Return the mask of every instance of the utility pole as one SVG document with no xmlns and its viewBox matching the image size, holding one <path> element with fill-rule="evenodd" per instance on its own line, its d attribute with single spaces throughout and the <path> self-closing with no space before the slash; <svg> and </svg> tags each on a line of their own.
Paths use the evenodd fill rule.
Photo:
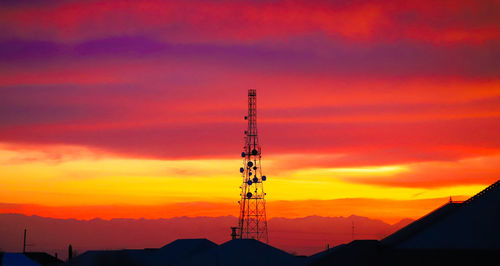
<svg viewBox="0 0 500 266">
<path fill-rule="evenodd" d="M 29 244 L 26 242 L 27 234 L 27 230 L 25 227 L 24 231 L 23 244 L 23 253 L 26 253 L 26 247 L 30 246 L 34 246 L 34 244 Z"/>
<path fill-rule="evenodd" d="M 23 246 L 23 253 L 27 252 L 26 251 L 26 231 L 27 231 L 25 227 L 24 231 L 24 235 Z"/>
</svg>

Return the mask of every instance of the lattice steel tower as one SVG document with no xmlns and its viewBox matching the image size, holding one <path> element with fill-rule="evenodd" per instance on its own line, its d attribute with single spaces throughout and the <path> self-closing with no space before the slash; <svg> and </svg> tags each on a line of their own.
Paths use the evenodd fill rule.
<svg viewBox="0 0 500 266">
<path fill-rule="evenodd" d="M 233 238 L 255 239 L 263 242 L 268 243 L 268 238 L 267 223 L 265 205 L 265 194 L 263 188 L 263 181 L 266 181 L 266 176 L 262 175 L 261 162 L 261 148 L 258 141 L 256 103 L 256 90 L 251 88 L 248 92 L 248 115 L 244 117 L 248 122 L 248 127 L 245 133 L 245 144 L 241 155 L 243 159 L 243 165 L 240 169 L 243 181 L 241 187 L 241 194 L 239 219 L 239 223 Z"/>
</svg>

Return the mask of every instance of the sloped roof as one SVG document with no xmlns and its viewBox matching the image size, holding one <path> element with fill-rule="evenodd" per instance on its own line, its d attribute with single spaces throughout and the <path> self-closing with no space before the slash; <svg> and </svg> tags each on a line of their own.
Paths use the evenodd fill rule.
<svg viewBox="0 0 500 266">
<path fill-rule="evenodd" d="M 147 266 L 164 265 L 164 263 L 160 263 L 154 255 L 155 255 L 156 250 L 151 250 L 148 249 L 144 250 L 110 250 L 88 251 L 79 256 L 75 257 L 69 261 L 66 265 L 77 266 L 89 265 L 100 266 L 106 266 L 121 265 L 128 266 L 143 265 Z"/>
<path fill-rule="evenodd" d="M 0 265 L 5 266 L 40 266 L 40 264 L 29 258 L 22 253 L 4 253 L 1 257 Z"/>
<path fill-rule="evenodd" d="M 210 250 L 218 246 L 218 245 L 211 241 L 207 239 L 179 239 L 170 243 L 159 249 L 160 256 L 166 261 L 172 264 L 175 264 L 182 260 L 192 256 L 196 254 Z"/>
<path fill-rule="evenodd" d="M 312 255 L 308 257 L 308 263 L 310 263 L 316 261 L 325 257 L 329 254 L 334 252 L 347 245 L 348 244 L 342 244 L 335 246 L 326 250 L 321 251 Z"/>
<path fill-rule="evenodd" d="M 411 223 L 392 234 L 381 240 L 381 243 L 387 246 L 393 246 L 407 239 L 420 232 L 429 226 L 438 221 L 442 219 L 461 206 L 462 203 L 457 203 L 451 202 L 444 205 L 415 221 Z"/>
<path fill-rule="evenodd" d="M 337 246 L 332 250 L 326 254 L 315 259 L 310 259 L 310 266 L 335 265 L 370 265 L 370 262 L 372 262 L 373 258 L 377 256 L 379 252 L 380 242 L 376 240 L 355 240 L 349 243 Z"/>
<path fill-rule="evenodd" d="M 47 253 L 43 252 L 26 252 L 25 255 L 26 256 L 32 260 L 42 265 L 50 266 L 62 264 L 64 262 L 63 261 Z"/>
<path fill-rule="evenodd" d="M 179 261 L 189 257 L 191 257 L 200 252 L 210 250 L 218 245 L 206 239 L 179 239 L 168 244 L 159 249 L 136 249 L 112 250 L 88 251 L 79 256 L 72 259 L 67 265 L 107 265 L 123 265 L 127 266 L 138 265 L 154 266 L 159 265 L 174 265 Z"/>
<path fill-rule="evenodd" d="M 10 265 L 21 266 L 25 265 L 28 266 L 33 265 L 52 266 L 59 265 L 64 262 L 51 255 L 44 252 L 27 252 L 25 253 L 0 253 L 0 266 L 6 266 Z"/>
<path fill-rule="evenodd" d="M 206 252 L 201 253 L 189 259 L 178 264 L 179 265 L 204 265 L 208 266 L 212 265 L 229 266 L 233 265 L 250 266 L 258 265 L 263 266 L 270 265 L 305 265 L 306 261 L 306 258 L 296 257 L 279 249 L 273 247 L 256 240 L 250 239 L 234 239 L 236 240 L 231 240 L 217 247 Z"/>
<path fill-rule="evenodd" d="M 421 218 L 382 240 L 383 245 L 399 248 L 412 249 L 500 249 L 500 202 L 500 180 L 499 180 L 476 195 L 462 203 L 456 203 L 452 202 L 444 205 L 436 210 Z"/>
</svg>

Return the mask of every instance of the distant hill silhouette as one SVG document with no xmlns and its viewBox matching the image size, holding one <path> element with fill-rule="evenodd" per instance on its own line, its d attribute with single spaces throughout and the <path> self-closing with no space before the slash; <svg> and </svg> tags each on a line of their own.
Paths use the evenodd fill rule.
<svg viewBox="0 0 500 266">
<path fill-rule="evenodd" d="M 81 254 L 87 250 L 129 249 L 159 248 L 176 239 L 189 238 L 208 238 L 216 243 L 220 244 L 230 239 L 230 227 L 235 225 L 237 220 L 234 216 L 212 217 L 181 217 L 166 219 L 115 219 L 109 220 L 95 219 L 89 220 L 57 219 L 17 214 L 0 214 L 0 249 L 7 252 L 21 251 L 23 231 L 26 227 L 28 231 L 28 243 L 33 244 L 27 250 L 36 251 L 43 251 L 51 254 L 58 253 L 60 258 L 66 258 L 68 245 L 72 244 L 73 248 L 77 254 Z M 355 239 L 380 239 L 408 224 L 411 220 L 404 220 L 394 225 L 390 225 L 381 221 L 358 216 L 342 217 L 330 217 L 311 216 L 302 218 L 273 218 L 269 220 L 270 244 L 288 252 L 309 255 L 326 248 L 327 244 L 331 246 L 352 241 L 352 222 L 355 226 Z"/>
</svg>

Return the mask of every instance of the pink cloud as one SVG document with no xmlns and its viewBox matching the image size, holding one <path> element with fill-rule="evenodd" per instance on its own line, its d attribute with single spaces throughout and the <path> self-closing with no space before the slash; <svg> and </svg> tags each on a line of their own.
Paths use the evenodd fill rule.
<svg viewBox="0 0 500 266">
<path fill-rule="evenodd" d="M 473 2 L 469 1 L 432 2 L 424 1 L 357 1 L 348 5 L 339 2 L 317 1 L 313 3 L 305 1 L 281 1 L 269 3 L 259 3 L 247 1 L 209 2 L 204 1 L 172 2 L 150 0 L 131 3 L 118 1 L 95 2 L 91 1 L 31 6 L 3 6 L 0 10 L 3 24 L 9 25 L 10 36 L 22 37 L 51 38 L 70 40 L 107 36 L 111 33 L 120 35 L 144 32 L 162 35 L 167 39 L 190 40 L 201 38 L 214 41 L 230 40 L 247 41 L 283 38 L 319 31 L 328 35 L 357 40 L 389 39 L 406 38 L 435 43 L 465 42 L 480 43 L 494 39 L 498 39 L 499 35 L 495 29 L 499 22 L 496 14 L 500 8 L 494 1 Z"/>
</svg>

